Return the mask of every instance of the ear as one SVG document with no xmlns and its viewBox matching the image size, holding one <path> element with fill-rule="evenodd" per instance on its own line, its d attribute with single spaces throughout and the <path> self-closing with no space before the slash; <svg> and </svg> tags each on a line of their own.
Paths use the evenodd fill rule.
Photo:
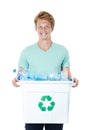
<svg viewBox="0 0 87 130">
<path fill-rule="evenodd" d="M 53 30 L 53 28 L 51 28 L 51 33 Z"/>
<path fill-rule="evenodd" d="M 52 28 L 51 26 L 51 33 L 54 29 L 53 26 Z"/>
<path fill-rule="evenodd" d="M 37 32 L 37 26 L 35 24 L 35 29 Z"/>
</svg>

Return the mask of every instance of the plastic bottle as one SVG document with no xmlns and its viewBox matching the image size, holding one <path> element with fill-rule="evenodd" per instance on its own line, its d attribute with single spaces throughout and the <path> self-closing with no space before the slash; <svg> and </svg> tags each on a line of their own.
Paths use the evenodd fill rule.
<svg viewBox="0 0 87 130">
<path fill-rule="evenodd" d="M 18 71 L 15 69 L 13 69 L 13 73 L 17 74 L 16 75 L 16 77 L 19 81 L 20 80 L 22 79 L 22 75 L 23 69 L 19 69 Z"/>
</svg>

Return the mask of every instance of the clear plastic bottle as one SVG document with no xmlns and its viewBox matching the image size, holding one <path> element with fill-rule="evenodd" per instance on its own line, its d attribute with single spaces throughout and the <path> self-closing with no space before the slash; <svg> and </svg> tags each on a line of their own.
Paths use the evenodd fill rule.
<svg viewBox="0 0 87 130">
<path fill-rule="evenodd" d="M 68 79 L 68 75 L 67 71 L 61 71 L 61 80 L 63 81 L 67 81 Z"/>
</svg>

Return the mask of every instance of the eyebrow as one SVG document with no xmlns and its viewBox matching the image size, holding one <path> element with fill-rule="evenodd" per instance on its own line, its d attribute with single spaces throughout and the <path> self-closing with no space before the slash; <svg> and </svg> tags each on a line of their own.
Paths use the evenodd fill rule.
<svg viewBox="0 0 87 130">
<path fill-rule="evenodd" d="M 52 26 L 49 24 L 37 24 L 37 26 L 45 25 L 48 26 Z"/>
</svg>

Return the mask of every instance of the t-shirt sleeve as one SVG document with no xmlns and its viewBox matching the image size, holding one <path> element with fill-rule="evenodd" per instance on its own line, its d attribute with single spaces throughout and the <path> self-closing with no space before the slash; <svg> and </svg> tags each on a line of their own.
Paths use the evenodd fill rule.
<svg viewBox="0 0 87 130">
<path fill-rule="evenodd" d="M 62 68 L 66 67 L 70 67 L 70 64 L 69 53 L 67 49 L 65 49 L 65 52 L 62 64 Z"/>
<path fill-rule="evenodd" d="M 24 49 L 21 54 L 19 59 L 18 66 L 19 67 L 25 68 L 29 68 L 29 63 L 27 61 L 26 53 L 25 49 Z"/>
</svg>

